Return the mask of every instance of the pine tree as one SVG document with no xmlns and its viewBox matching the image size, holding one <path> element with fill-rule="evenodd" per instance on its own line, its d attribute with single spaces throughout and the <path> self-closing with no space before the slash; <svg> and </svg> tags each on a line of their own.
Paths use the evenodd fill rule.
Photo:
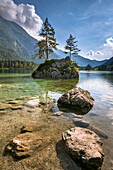
<svg viewBox="0 0 113 170">
<path fill-rule="evenodd" d="M 71 59 L 71 54 L 78 54 L 78 52 L 82 51 L 76 47 L 79 45 L 74 45 L 79 41 L 75 41 L 76 37 L 73 37 L 70 33 L 69 40 L 68 38 L 66 42 L 67 44 L 65 47 L 66 52 L 65 50 L 66 55 L 68 53 L 70 53 L 70 57 Z"/>
<path fill-rule="evenodd" d="M 42 37 L 42 40 L 38 41 L 35 45 L 35 48 L 39 47 L 38 48 L 35 52 L 35 54 L 34 58 L 38 56 L 39 59 L 43 58 L 45 55 L 47 60 L 49 58 L 49 54 L 54 52 L 53 49 L 57 49 L 57 47 L 55 47 L 59 44 L 56 42 L 55 36 L 55 32 L 53 28 L 48 21 L 48 19 L 47 17 L 43 25 L 44 27 L 39 35 L 40 36 Z"/>
</svg>

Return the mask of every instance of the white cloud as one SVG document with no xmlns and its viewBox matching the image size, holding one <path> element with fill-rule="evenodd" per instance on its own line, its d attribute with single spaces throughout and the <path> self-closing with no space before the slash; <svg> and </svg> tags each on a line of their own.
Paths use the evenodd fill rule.
<svg viewBox="0 0 113 170">
<path fill-rule="evenodd" d="M 105 55 L 100 51 L 96 51 L 95 54 L 98 55 Z"/>
<path fill-rule="evenodd" d="M 20 4 L 18 5 L 13 2 L 13 0 L 0 0 L 0 16 L 2 16 L 4 18 L 15 22 L 25 29 L 29 34 L 35 38 L 39 39 L 39 37 L 37 33 L 39 32 L 42 26 L 43 22 L 40 17 L 36 14 L 35 9 L 36 8 L 32 5 L 26 4 L 28 5 L 22 4 Z"/>
<path fill-rule="evenodd" d="M 106 39 L 106 43 L 104 44 L 103 45 L 103 51 L 107 59 L 109 56 L 109 58 L 113 56 L 113 38 L 111 37 L 110 37 Z"/>
<path fill-rule="evenodd" d="M 87 53 L 85 54 L 89 56 L 94 56 L 94 52 L 95 51 L 91 50 Z"/>
<path fill-rule="evenodd" d="M 106 40 L 106 44 L 104 44 L 104 47 L 109 47 L 113 48 L 113 38 L 111 37 L 107 39 Z"/>
<path fill-rule="evenodd" d="M 104 55 L 103 52 L 99 51 L 93 52 L 95 51 L 91 50 L 85 54 L 89 57 L 87 58 L 93 59 L 98 58 L 96 59 L 102 58 L 100 57 Z"/>
<path fill-rule="evenodd" d="M 100 50 L 95 51 L 91 50 L 88 52 L 82 55 L 88 56 L 86 57 L 90 59 L 95 59 L 99 60 L 108 59 L 112 57 L 113 57 L 113 37 L 110 37 L 105 40 L 107 42 L 103 44 L 99 47 Z"/>
</svg>

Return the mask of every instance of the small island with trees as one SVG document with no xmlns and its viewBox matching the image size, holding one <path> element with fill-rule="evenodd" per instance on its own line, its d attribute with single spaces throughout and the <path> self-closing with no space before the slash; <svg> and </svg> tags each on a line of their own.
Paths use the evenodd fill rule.
<svg viewBox="0 0 113 170">
<path fill-rule="evenodd" d="M 58 43 L 56 42 L 55 33 L 54 29 L 53 28 L 48 21 L 48 19 L 47 17 L 44 23 L 44 27 L 39 35 L 42 37 L 42 40 L 38 41 L 35 46 L 36 50 L 35 51 L 34 58 L 38 57 L 38 59 L 40 59 L 45 58 L 45 62 L 39 65 L 37 69 L 33 72 L 32 77 L 35 78 L 46 78 L 59 79 L 63 79 L 78 78 L 79 76 L 78 67 L 77 63 L 71 60 L 71 55 L 74 54 L 78 54 L 79 50 L 80 51 L 77 47 L 77 45 L 74 45 L 79 41 L 75 41 L 75 38 L 77 37 L 73 37 L 70 33 L 69 39 L 67 39 L 65 48 L 65 52 L 66 54 L 69 53 L 70 57 L 68 57 L 61 59 L 53 59 L 49 60 L 49 54 L 53 53 L 57 48 Z"/>
</svg>

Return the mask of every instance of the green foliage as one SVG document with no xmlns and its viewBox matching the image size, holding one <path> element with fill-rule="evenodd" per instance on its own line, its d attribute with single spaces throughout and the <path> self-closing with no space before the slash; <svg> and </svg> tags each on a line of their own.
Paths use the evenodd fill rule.
<svg viewBox="0 0 113 170">
<path fill-rule="evenodd" d="M 108 67 L 107 65 L 107 70 L 109 71 L 113 71 L 113 65 L 109 65 Z"/>
<path fill-rule="evenodd" d="M 98 66 L 97 69 L 97 70 L 102 71 L 113 71 L 113 65 L 107 65 L 109 66 L 105 65 L 100 65 L 102 66 Z"/>
<path fill-rule="evenodd" d="M 56 42 L 55 36 L 54 38 L 55 34 L 55 32 L 53 28 L 48 21 L 48 18 L 46 18 L 46 19 L 43 26 L 44 26 L 44 27 L 39 35 L 40 36 L 42 37 L 42 40 L 38 41 L 35 45 L 35 48 L 37 48 L 35 51 L 34 59 L 35 58 L 38 56 L 39 59 L 41 59 L 46 56 L 46 59 L 48 59 L 49 54 L 53 53 L 54 52 L 53 49 L 57 49 L 57 47 L 55 47 L 59 44 Z"/>
<path fill-rule="evenodd" d="M 8 60 L 1 59 L 0 62 L 0 69 L 31 69 L 31 70 L 35 68 L 36 68 L 37 64 L 33 62 L 23 61 L 18 60 L 14 60 L 6 59 Z"/>
<path fill-rule="evenodd" d="M 93 70 L 93 69 L 89 63 L 85 68 L 85 70 Z"/>
<path fill-rule="evenodd" d="M 47 59 L 45 62 L 40 64 L 38 68 L 38 71 L 44 70 L 45 69 L 46 70 L 51 67 L 52 64 L 55 63 L 56 59 L 50 59 L 52 60 Z"/>
<path fill-rule="evenodd" d="M 74 94 L 71 94 L 70 96 L 71 100 L 74 96 Z"/>
<path fill-rule="evenodd" d="M 70 58 L 71 58 L 71 54 L 78 54 L 79 51 L 80 53 L 80 49 L 77 48 L 78 45 L 74 45 L 79 41 L 75 41 L 76 37 L 73 37 L 70 33 L 69 39 L 67 39 L 66 43 L 67 45 L 65 47 L 66 52 L 65 50 L 66 55 L 68 52 L 70 54 Z"/>
<path fill-rule="evenodd" d="M 103 71 L 106 71 L 107 70 L 107 66 L 105 65 L 100 65 L 102 66 L 98 66 L 98 70 L 101 71 L 99 70 Z"/>
<path fill-rule="evenodd" d="M 36 41 L 36 40 L 29 35 L 25 30 L 15 23 L 4 19 L 1 16 L 0 18 L 0 58 L 3 59 L 23 60 L 31 60 L 31 56 L 34 50 L 34 48 L 33 47 Z"/>
</svg>

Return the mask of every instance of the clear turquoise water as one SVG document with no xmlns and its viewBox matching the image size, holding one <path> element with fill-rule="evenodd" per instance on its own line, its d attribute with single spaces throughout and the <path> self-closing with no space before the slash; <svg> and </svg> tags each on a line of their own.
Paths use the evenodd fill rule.
<svg viewBox="0 0 113 170">
<path fill-rule="evenodd" d="M 1 73 L 0 76 L 0 84 L 4 87 L 0 87 L 0 102 L 5 103 L 9 100 L 14 100 L 19 97 L 22 96 L 30 96 L 34 97 L 38 96 L 41 100 L 45 98 L 46 97 L 51 98 L 56 101 L 62 94 L 71 89 L 77 86 L 87 90 L 89 91 L 95 100 L 94 105 L 94 106 L 90 112 L 85 115 L 84 114 L 84 119 L 88 120 L 92 125 L 94 125 L 99 128 L 103 131 L 108 135 L 108 139 L 102 139 L 104 143 L 105 160 L 104 162 L 103 169 L 106 170 L 112 170 L 109 168 L 113 167 L 113 148 L 113 135 L 113 72 L 103 72 L 85 71 L 81 71 L 79 81 L 75 80 L 58 80 L 32 79 L 32 78 L 29 73 L 21 74 L 23 73 L 17 74 L 19 73 Z M 59 110 L 58 109 L 56 105 L 53 110 L 54 112 Z"/>
</svg>

